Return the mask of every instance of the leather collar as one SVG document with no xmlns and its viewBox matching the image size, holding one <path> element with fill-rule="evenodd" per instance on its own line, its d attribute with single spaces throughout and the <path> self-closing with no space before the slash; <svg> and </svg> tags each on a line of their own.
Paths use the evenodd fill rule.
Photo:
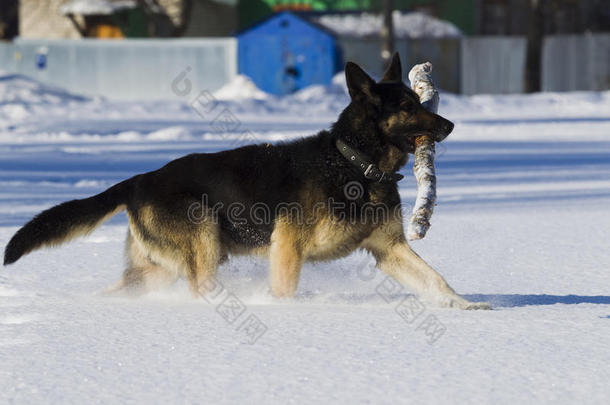
<svg viewBox="0 0 610 405">
<path fill-rule="evenodd" d="M 353 148 L 341 140 L 337 138 L 335 145 L 340 153 L 355 167 L 359 169 L 363 174 L 365 178 L 372 181 L 376 181 L 380 183 L 395 183 L 402 179 L 404 176 L 398 173 L 382 171 L 378 166 L 371 162 L 366 155 L 354 148 Z"/>
</svg>

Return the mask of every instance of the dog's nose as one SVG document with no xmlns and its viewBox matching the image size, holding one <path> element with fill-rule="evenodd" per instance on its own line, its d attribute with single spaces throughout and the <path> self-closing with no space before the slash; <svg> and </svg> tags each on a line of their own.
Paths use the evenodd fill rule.
<svg viewBox="0 0 610 405">
<path fill-rule="evenodd" d="M 444 131 L 447 137 L 452 131 L 454 127 L 454 125 L 452 122 L 448 121 L 447 121 L 444 126 Z"/>
</svg>

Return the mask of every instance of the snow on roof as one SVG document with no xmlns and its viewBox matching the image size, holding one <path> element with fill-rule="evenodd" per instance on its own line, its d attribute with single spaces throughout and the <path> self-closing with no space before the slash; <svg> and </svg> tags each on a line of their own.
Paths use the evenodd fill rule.
<svg viewBox="0 0 610 405">
<path fill-rule="evenodd" d="M 447 21 L 438 19 L 424 13 L 419 12 L 403 13 L 399 11 L 393 11 L 393 21 L 396 38 L 416 38 L 431 37 L 435 38 L 444 37 L 457 37 L 462 36 L 461 31 L 453 24 Z M 316 17 L 313 20 L 319 24 L 335 32 L 340 35 L 362 37 L 379 35 L 382 25 L 382 16 L 378 14 L 366 13 L 359 14 L 333 14 Z"/>
<path fill-rule="evenodd" d="M 130 8 L 134 8 L 138 5 L 135 0 L 71 0 L 60 7 L 61 13 L 66 14 L 89 15 L 107 15 L 112 14 L 120 10 Z"/>
</svg>

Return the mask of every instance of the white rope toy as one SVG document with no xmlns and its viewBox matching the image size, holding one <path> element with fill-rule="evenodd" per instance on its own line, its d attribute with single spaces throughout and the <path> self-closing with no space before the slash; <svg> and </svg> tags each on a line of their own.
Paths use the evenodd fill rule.
<svg viewBox="0 0 610 405">
<path fill-rule="evenodd" d="M 435 155 L 434 138 L 428 134 L 415 137 L 414 165 L 413 170 L 418 184 L 417 196 L 407 231 L 407 240 L 416 240 L 424 238 L 430 226 L 430 221 L 436 201 L 436 179 L 434 163 Z M 433 65 L 429 62 L 421 64 L 415 65 L 408 74 L 412 89 L 418 94 L 421 103 L 429 112 L 438 113 L 439 96 L 430 76 Z"/>
</svg>

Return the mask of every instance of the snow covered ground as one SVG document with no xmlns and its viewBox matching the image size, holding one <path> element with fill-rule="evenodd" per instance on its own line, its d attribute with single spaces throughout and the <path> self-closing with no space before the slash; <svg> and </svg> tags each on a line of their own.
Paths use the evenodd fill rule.
<svg viewBox="0 0 610 405">
<path fill-rule="evenodd" d="M 427 238 L 413 243 L 414 248 L 446 277 L 454 289 L 472 299 L 491 301 L 495 311 L 473 312 L 422 307 L 416 319 L 399 310 L 407 291 L 388 293 L 390 284 L 371 267 L 372 259 L 360 253 L 328 264 L 306 265 L 296 300 L 278 303 L 268 295 L 265 261 L 243 258 L 222 266 L 219 278 L 225 290 L 211 302 L 191 300 L 185 284 L 138 299 L 106 298 L 99 293 L 121 277 L 126 220 L 123 213 L 86 238 L 53 250 L 39 250 L 0 272 L 0 403 L 149 403 L 501 403 L 607 403 L 610 397 L 610 210 L 610 93 L 585 93 L 460 97 L 442 93 L 440 112 L 457 123 L 455 131 L 439 148 L 437 175 L 439 200 Z M 126 177 L 161 166 L 169 160 L 194 151 L 216 151 L 253 141 L 266 142 L 303 136 L 327 127 L 347 101 L 340 77 L 332 88 L 313 87 L 281 100 L 249 89 L 256 99 L 244 99 L 230 86 L 223 90 L 221 100 L 197 88 L 181 102 L 116 103 L 70 95 L 17 76 L 0 76 L 0 246 L 4 246 L 17 228 L 38 211 L 65 200 L 91 195 Z M 240 299 L 244 313 L 231 324 L 219 303 L 228 296 Z M 408 167 L 400 188 L 406 205 L 413 201 L 416 185 Z M 256 318 L 264 324 L 260 338 L 241 324 Z"/>
</svg>

